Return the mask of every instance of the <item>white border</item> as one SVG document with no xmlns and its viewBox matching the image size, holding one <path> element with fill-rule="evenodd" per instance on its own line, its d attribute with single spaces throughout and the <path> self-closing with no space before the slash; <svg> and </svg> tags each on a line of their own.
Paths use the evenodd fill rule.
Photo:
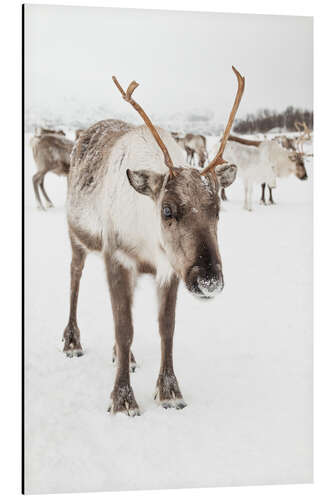
<svg viewBox="0 0 333 500">
<path fill-rule="evenodd" d="M 145 492 L 101 493 L 113 498 L 164 499 L 170 495 L 184 499 L 219 498 L 244 499 L 293 499 L 302 496 L 302 500 L 333 498 L 332 466 L 332 427 L 333 423 L 332 384 L 333 329 L 332 324 L 332 260 L 333 256 L 332 233 L 332 191 L 333 171 L 332 148 L 333 138 L 331 121 L 332 107 L 332 18 L 328 2 L 323 0 L 315 2 L 290 0 L 280 0 L 272 2 L 254 0 L 225 2 L 209 0 L 101 1 L 54 1 L 44 2 L 40 0 L 38 4 L 82 5 L 208 11 L 298 15 L 315 15 L 315 162 L 316 166 L 315 187 L 315 404 L 315 485 L 276 486 L 180 490 L 168 490 Z M 1 214 L 1 325 L 1 421 L 0 492 L 5 499 L 17 498 L 20 494 L 20 311 L 20 242 L 21 190 L 20 186 L 21 158 L 20 118 L 21 114 L 21 56 L 20 2 L 15 0 L 2 0 L 1 5 L 1 97 L 1 185 L 0 192 Z M 60 499 L 73 498 L 73 495 L 54 495 Z M 94 498 L 95 494 L 85 494 L 86 499 Z"/>
</svg>

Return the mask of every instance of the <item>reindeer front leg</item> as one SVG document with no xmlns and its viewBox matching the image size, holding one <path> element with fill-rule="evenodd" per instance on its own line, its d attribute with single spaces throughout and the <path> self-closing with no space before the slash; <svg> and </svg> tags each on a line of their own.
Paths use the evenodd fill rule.
<svg viewBox="0 0 333 500">
<path fill-rule="evenodd" d="M 262 193 L 260 201 L 261 204 L 266 205 L 265 192 L 266 183 L 262 183 L 261 185 Z"/>
<path fill-rule="evenodd" d="M 275 204 L 274 200 L 273 199 L 272 193 L 272 189 L 269 185 L 269 202 L 271 205 Z"/>
<path fill-rule="evenodd" d="M 124 267 L 109 255 L 105 255 L 105 260 L 108 282 L 110 291 L 115 329 L 115 333 L 117 360 L 117 371 L 116 378 L 113 390 L 111 394 L 111 404 L 108 410 L 113 413 L 122 412 L 126 413 L 130 416 L 141 415 L 130 383 L 130 360 L 131 352 L 130 350 L 133 338 L 132 311 L 131 312 L 135 278 L 134 271 L 129 270 Z"/>
<path fill-rule="evenodd" d="M 186 405 L 179 388 L 173 367 L 173 339 L 175 323 L 175 310 L 179 280 L 175 275 L 171 280 L 169 284 L 158 286 L 159 316 L 159 331 L 161 339 L 161 362 L 160 371 L 156 386 L 155 400 L 162 405 L 165 409 L 170 408 L 183 409 Z"/>
<path fill-rule="evenodd" d="M 86 251 L 76 240 L 74 236 L 70 233 L 70 238 L 72 249 L 71 274 L 70 306 L 69 320 L 63 335 L 64 346 L 63 350 L 67 357 L 82 356 L 83 352 L 80 340 L 80 331 L 77 325 L 77 304 L 81 277 L 86 257 Z"/>
</svg>

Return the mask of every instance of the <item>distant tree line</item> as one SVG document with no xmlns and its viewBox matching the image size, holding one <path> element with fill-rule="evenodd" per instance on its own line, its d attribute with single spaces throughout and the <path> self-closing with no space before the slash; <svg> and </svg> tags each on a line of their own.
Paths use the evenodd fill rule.
<svg viewBox="0 0 333 500">
<path fill-rule="evenodd" d="M 289 131 L 296 131 L 295 124 L 296 121 L 305 122 L 309 129 L 313 130 L 313 111 L 303 110 L 290 106 L 284 111 L 279 113 L 268 109 L 261 110 L 254 114 L 248 114 L 245 119 L 241 119 L 237 120 L 233 128 L 234 132 L 242 134 L 265 133 L 274 128 L 280 128 Z"/>
</svg>

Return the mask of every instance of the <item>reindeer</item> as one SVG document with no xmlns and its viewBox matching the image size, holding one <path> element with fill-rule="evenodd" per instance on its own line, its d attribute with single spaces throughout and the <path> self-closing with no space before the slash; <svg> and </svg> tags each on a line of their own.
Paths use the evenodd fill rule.
<svg viewBox="0 0 333 500">
<path fill-rule="evenodd" d="M 185 137 L 179 137 L 177 133 L 172 133 L 172 135 L 178 144 L 185 150 L 186 154 L 187 161 L 190 165 L 194 165 L 194 155 L 196 154 L 198 157 L 198 164 L 202 169 L 208 156 L 206 148 L 206 138 L 202 135 L 197 135 L 190 133 L 186 134 Z"/>
<path fill-rule="evenodd" d="M 75 140 L 77 140 L 81 134 L 86 130 L 84 129 L 77 129 L 75 132 Z"/>
<path fill-rule="evenodd" d="M 229 149 L 227 148 L 225 152 L 226 157 L 231 161 L 238 161 L 239 173 L 243 180 L 245 191 L 245 197 L 244 208 L 252 211 L 252 189 L 253 183 L 260 183 L 262 191 L 261 203 L 266 205 L 265 194 L 266 183 L 269 190 L 269 204 L 275 204 L 272 194 L 272 190 L 276 185 L 276 177 L 285 177 L 293 174 L 302 180 L 307 180 L 307 174 L 303 158 L 305 154 L 298 151 L 290 153 L 282 149 L 280 145 L 273 141 L 266 140 L 262 141 L 244 139 L 236 136 L 230 135 L 228 141 Z"/>
<path fill-rule="evenodd" d="M 274 150 L 270 151 L 269 156 L 273 162 L 274 160 L 273 169 L 275 173 L 278 178 L 286 177 L 293 174 L 300 180 L 307 180 L 308 178 L 304 162 L 304 155 L 298 151 L 288 155 L 288 159 L 284 156 L 276 148 L 275 152 Z M 261 198 L 260 200 L 261 204 L 266 205 L 265 193 L 266 183 L 261 183 Z M 272 194 L 272 187 L 268 185 L 269 193 L 269 204 L 275 204 Z"/>
<path fill-rule="evenodd" d="M 293 174 L 301 180 L 307 180 L 308 178 L 307 172 L 305 166 L 304 157 L 313 155 L 303 153 L 305 152 L 300 148 L 301 142 L 299 138 L 297 138 L 294 143 L 295 145 L 294 149 L 291 154 L 288 155 L 288 159 L 292 161 L 294 165 L 291 165 L 289 161 L 284 160 L 280 152 L 277 148 L 272 148 L 270 156 L 273 162 L 274 160 L 275 162 L 273 167 L 278 178 L 286 177 Z M 266 184 L 262 182 L 261 189 L 261 196 L 260 203 L 266 205 L 265 192 Z M 272 193 L 272 188 L 269 186 L 267 186 L 269 190 L 269 204 L 275 204 Z M 273 159 L 275 158 L 280 158 L 280 162 Z M 303 121 L 303 125 L 307 128 L 306 124 Z M 300 122 L 295 122 L 295 127 L 298 123 Z M 291 141 L 293 139 L 288 139 Z M 309 129 L 306 130 L 309 132 Z"/>
<path fill-rule="evenodd" d="M 51 208 L 53 205 L 44 188 L 44 177 L 48 172 L 52 172 L 57 175 L 62 176 L 67 176 L 69 171 L 70 163 L 70 156 L 74 143 L 62 135 L 52 131 L 46 133 L 42 132 L 38 135 L 33 136 L 30 141 L 34 159 L 37 167 L 37 173 L 33 175 L 32 179 L 35 196 L 37 203 L 37 208 L 44 210 L 45 209 L 41 200 L 39 190 L 40 189 L 46 201 L 46 208 Z"/>
<path fill-rule="evenodd" d="M 169 132 L 154 126 L 142 108 L 131 96 L 138 85 L 134 80 L 125 93 L 115 76 L 113 80 L 124 99 L 144 118 L 145 126 L 135 126 L 112 120 L 101 121 L 87 129 L 78 139 L 73 150 L 68 181 L 67 215 L 72 252 L 70 309 L 69 320 L 64 333 L 64 352 L 69 357 L 83 355 L 76 315 L 80 280 L 87 253 L 96 250 L 103 255 L 109 287 L 115 327 L 115 355 L 117 362 L 117 371 L 109 409 L 111 413 L 124 412 L 131 416 L 141 414 L 130 383 L 130 366 L 135 367 L 135 359 L 131 351 L 133 332 L 131 307 L 138 276 L 143 273 L 152 274 L 155 278 L 159 308 L 158 322 L 161 339 L 161 365 L 156 387 L 155 400 L 165 408 L 181 409 L 186 406 L 174 372 L 172 351 L 177 293 L 179 280 L 183 280 L 188 291 L 198 298 L 212 298 L 222 291 L 224 284 L 221 259 L 217 239 L 217 224 L 219 209 L 218 189 L 229 185 L 235 180 L 237 167 L 226 163 L 223 157 L 224 146 L 244 90 L 245 79 L 233 68 L 238 80 L 238 90 L 223 139 L 214 160 L 202 171 L 184 164 L 183 154 Z"/>
</svg>

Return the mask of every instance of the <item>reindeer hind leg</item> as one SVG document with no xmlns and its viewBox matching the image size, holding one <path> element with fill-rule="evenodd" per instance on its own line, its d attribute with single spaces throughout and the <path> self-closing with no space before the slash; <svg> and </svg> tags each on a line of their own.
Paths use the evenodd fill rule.
<svg viewBox="0 0 333 500">
<path fill-rule="evenodd" d="M 43 175 L 40 181 L 40 188 L 44 197 L 46 201 L 46 207 L 48 208 L 52 208 L 54 206 L 52 202 L 48 196 L 44 187 L 44 179 L 45 175 Z"/>
<path fill-rule="evenodd" d="M 260 204 L 266 205 L 265 192 L 266 184 L 264 183 L 261 184 L 262 193 L 260 201 Z"/>
<path fill-rule="evenodd" d="M 36 202 L 37 202 L 37 208 L 41 210 L 45 210 L 45 209 L 41 201 L 39 190 L 41 178 L 44 176 L 43 172 L 37 172 L 37 173 L 33 175 L 32 179 Z"/>
<path fill-rule="evenodd" d="M 275 202 L 272 195 L 272 188 L 269 186 L 268 185 L 269 189 L 269 202 L 271 205 L 275 204 Z"/>
</svg>

